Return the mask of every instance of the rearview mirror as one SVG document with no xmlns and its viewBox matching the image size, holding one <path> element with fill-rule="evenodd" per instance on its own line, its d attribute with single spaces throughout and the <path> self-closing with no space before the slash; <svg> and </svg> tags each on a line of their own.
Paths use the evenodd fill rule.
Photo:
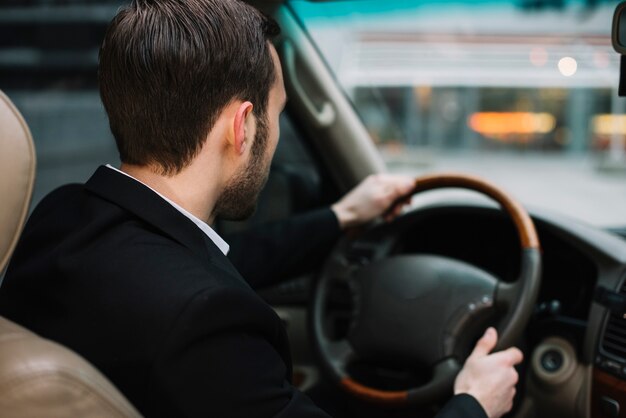
<svg viewBox="0 0 626 418">
<path fill-rule="evenodd" d="M 622 55 L 626 55 L 626 2 L 621 2 L 616 8 L 613 19 L 612 26 L 612 43 L 615 50 Z"/>
</svg>

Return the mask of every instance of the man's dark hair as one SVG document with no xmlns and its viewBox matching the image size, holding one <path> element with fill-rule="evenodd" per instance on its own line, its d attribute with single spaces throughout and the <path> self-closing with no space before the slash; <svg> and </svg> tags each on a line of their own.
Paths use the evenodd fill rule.
<svg viewBox="0 0 626 418">
<path fill-rule="evenodd" d="M 134 0 L 130 5 L 122 9 L 110 23 L 100 50 L 98 75 L 101 97 L 109 118 L 110 128 L 115 138 L 122 162 L 139 165 L 154 164 L 165 174 L 175 174 L 184 168 L 197 154 L 224 107 L 235 99 L 253 102 L 256 118 L 265 119 L 270 88 L 277 77 L 269 47 L 269 39 L 279 33 L 278 24 L 251 6 L 237 0 Z"/>
</svg>

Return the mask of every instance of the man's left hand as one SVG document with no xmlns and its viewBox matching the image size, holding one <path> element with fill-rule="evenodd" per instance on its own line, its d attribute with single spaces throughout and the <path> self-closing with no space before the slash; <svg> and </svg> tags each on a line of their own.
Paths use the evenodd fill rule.
<svg viewBox="0 0 626 418">
<path fill-rule="evenodd" d="M 416 184 L 414 178 L 406 175 L 378 174 L 369 176 L 331 207 L 338 219 L 340 227 L 343 229 L 364 224 L 384 214 L 386 220 L 391 220 L 400 214 L 404 206 L 410 203 L 410 196 L 404 203 L 391 207 L 396 200 L 410 193 Z"/>
</svg>

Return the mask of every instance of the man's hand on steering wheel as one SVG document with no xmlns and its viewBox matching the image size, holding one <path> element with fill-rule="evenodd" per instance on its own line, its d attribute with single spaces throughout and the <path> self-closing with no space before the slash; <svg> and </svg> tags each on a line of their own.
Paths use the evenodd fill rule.
<svg viewBox="0 0 626 418">
<path fill-rule="evenodd" d="M 364 224 L 384 214 L 386 220 L 391 220 L 400 214 L 404 205 L 393 205 L 396 200 L 408 194 L 415 186 L 415 177 L 389 174 L 377 174 L 369 176 L 331 207 L 337 217 L 341 229 L 347 228 Z M 406 203 L 410 202 L 410 198 Z"/>
<path fill-rule="evenodd" d="M 466 393 L 473 396 L 483 407 L 489 418 L 497 418 L 511 410 L 515 393 L 515 386 L 518 380 L 518 374 L 513 366 L 522 361 L 523 356 L 520 350 L 516 348 L 510 348 L 506 350 L 490 354 L 497 342 L 498 337 L 495 328 L 489 328 L 476 345 L 473 351 L 466 361 L 463 368 L 457 376 L 454 386 L 454 394 Z"/>
</svg>

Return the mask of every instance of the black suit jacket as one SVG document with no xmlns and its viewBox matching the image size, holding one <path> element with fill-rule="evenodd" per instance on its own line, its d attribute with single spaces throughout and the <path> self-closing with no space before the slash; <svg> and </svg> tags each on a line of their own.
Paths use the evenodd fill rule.
<svg viewBox="0 0 626 418">
<path fill-rule="evenodd" d="M 291 385 L 291 362 L 285 330 L 275 312 L 259 297 L 209 238 L 191 221 L 145 186 L 108 168 L 100 167 L 86 184 L 65 186 L 48 195 L 33 212 L 26 226 L 0 290 L 0 313 L 47 338 L 60 342 L 84 356 L 108 377 L 144 415 L 168 417 L 322 417 L 327 415 Z M 336 219 L 321 212 L 308 220 L 320 223 L 322 241 L 337 233 Z M 453 401 L 452 410 L 458 412 L 466 405 L 477 405 L 471 397 L 460 397 Z"/>
</svg>

